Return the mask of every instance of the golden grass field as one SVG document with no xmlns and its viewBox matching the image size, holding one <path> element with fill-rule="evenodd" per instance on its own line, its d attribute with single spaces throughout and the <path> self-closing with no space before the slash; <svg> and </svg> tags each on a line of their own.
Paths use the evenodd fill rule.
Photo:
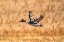
<svg viewBox="0 0 64 42">
<path fill-rule="evenodd" d="M 0 0 L 0 42 L 64 42 L 64 0 Z M 35 27 L 30 25 L 26 23 L 18 22 L 22 19 L 24 19 L 29 21 L 28 14 L 29 11 L 32 11 L 34 15 L 35 18 L 38 18 L 40 15 L 41 13 L 44 17 L 43 19 L 40 23 L 44 26 L 42 27 Z"/>
</svg>

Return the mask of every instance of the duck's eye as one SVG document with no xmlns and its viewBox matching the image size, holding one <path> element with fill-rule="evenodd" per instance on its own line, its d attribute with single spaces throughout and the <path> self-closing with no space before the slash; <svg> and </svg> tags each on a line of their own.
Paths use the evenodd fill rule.
<svg viewBox="0 0 64 42">
<path fill-rule="evenodd" d="M 23 19 L 20 21 L 25 22 L 25 20 Z"/>
</svg>

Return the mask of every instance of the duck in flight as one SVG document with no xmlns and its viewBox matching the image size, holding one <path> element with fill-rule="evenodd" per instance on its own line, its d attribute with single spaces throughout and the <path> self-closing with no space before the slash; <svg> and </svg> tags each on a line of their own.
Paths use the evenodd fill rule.
<svg viewBox="0 0 64 42">
<path fill-rule="evenodd" d="M 18 22 L 25 22 L 33 26 L 42 26 L 42 24 L 38 23 L 43 19 L 43 15 L 41 14 L 40 13 L 40 17 L 37 19 L 34 18 L 34 16 L 30 10 L 29 13 L 29 17 L 30 21 L 27 21 L 23 19 L 20 21 Z"/>
</svg>

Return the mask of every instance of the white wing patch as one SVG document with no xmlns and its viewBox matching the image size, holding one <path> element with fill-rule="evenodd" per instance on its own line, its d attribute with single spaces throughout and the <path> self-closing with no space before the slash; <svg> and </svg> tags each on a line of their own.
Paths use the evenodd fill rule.
<svg viewBox="0 0 64 42">
<path fill-rule="evenodd" d="M 30 10 L 29 12 L 29 17 L 30 21 L 34 21 L 34 19 L 35 21 L 34 16 Z"/>
</svg>

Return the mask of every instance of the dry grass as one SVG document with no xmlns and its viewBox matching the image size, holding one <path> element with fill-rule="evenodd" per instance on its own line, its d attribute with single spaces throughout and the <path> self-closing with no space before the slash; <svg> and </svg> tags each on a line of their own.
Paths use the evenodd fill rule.
<svg viewBox="0 0 64 42">
<path fill-rule="evenodd" d="M 27 42 L 64 42 L 64 1 L 62 0 L 31 0 L 33 1 L 29 0 L 0 0 L 0 42 L 24 42 L 22 41 Z M 26 23 L 21 23 L 19 22 L 22 18 L 26 20 L 29 20 L 28 15 L 28 11 L 32 11 L 36 19 L 37 18 L 38 18 L 41 13 L 44 17 L 44 19 L 39 23 L 43 24 L 43 27 L 35 27 L 30 25 Z"/>
<path fill-rule="evenodd" d="M 0 37 L 0 42 L 64 42 L 64 36 L 58 36 L 60 37 L 56 36 L 51 37 L 47 36 L 32 36 L 34 37 L 30 36 L 26 36 L 22 37 L 21 38 L 19 37 L 20 38 L 17 37 L 9 38 L 11 37 L 1 38 Z"/>
</svg>

